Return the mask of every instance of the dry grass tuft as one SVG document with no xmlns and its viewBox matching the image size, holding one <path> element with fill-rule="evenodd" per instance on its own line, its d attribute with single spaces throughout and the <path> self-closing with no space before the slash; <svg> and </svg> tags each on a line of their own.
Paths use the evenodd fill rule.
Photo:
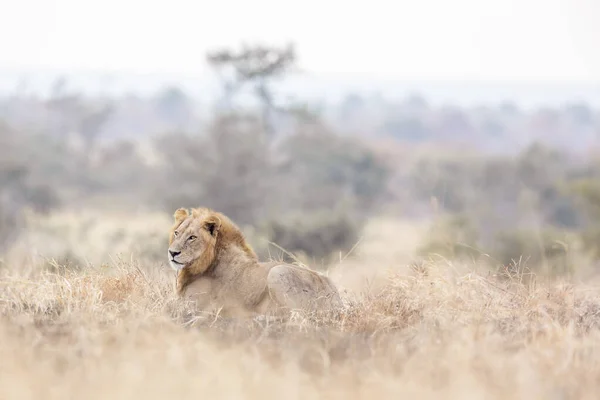
<svg viewBox="0 0 600 400">
<path fill-rule="evenodd" d="M 600 302 L 595 291 L 580 284 L 523 282 L 498 278 L 470 271 L 460 271 L 450 265 L 423 265 L 406 273 L 393 272 L 378 290 L 348 293 L 346 311 L 332 314 L 293 314 L 283 319 L 260 318 L 239 320 L 195 313 L 173 296 L 172 276 L 165 271 L 143 270 L 134 264 L 124 263 L 112 268 L 85 269 L 78 271 L 20 273 L 6 270 L 0 282 L 0 398 L 203 398 L 301 398 L 320 397 L 336 399 L 409 396 L 415 398 L 505 399 L 518 398 L 570 399 L 595 398 L 600 386 Z"/>
<path fill-rule="evenodd" d="M 107 277 L 100 282 L 100 290 L 102 293 L 102 300 L 109 302 L 117 302 L 121 303 L 135 294 L 141 295 L 142 281 L 140 275 L 133 272 L 129 272 L 121 276 L 115 276 Z"/>
</svg>

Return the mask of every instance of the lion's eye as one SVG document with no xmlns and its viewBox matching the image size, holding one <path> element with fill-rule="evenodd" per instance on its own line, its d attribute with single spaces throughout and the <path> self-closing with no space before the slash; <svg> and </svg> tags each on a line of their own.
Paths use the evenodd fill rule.
<svg viewBox="0 0 600 400">
<path fill-rule="evenodd" d="M 193 235 L 189 237 L 188 240 L 191 241 L 196 239 L 197 237 Z"/>
<path fill-rule="evenodd" d="M 174 235 L 176 238 L 179 234 L 177 231 L 174 231 Z"/>
</svg>

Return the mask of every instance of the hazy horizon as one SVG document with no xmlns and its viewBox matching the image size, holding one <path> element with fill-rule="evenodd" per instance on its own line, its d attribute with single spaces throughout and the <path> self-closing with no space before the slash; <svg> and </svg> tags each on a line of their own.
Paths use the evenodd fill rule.
<svg viewBox="0 0 600 400">
<path fill-rule="evenodd" d="M 28 89 L 39 93 L 47 92 L 52 80 L 61 75 L 67 76 L 76 89 L 89 92 L 149 94 L 170 83 L 179 86 L 194 97 L 212 96 L 216 87 L 205 61 L 206 51 L 220 47 L 235 47 L 243 43 L 296 44 L 300 68 L 306 72 L 305 77 L 294 78 L 286 85 L 295 96 L 333 101 L 349 92 L 378 93 L 387 97 L 403 97 L 415 91 L 433 102 L 455 102 L 463 105 L 512 101 L 524 107 L 550 106 L 581 101 L 600 107 L 600 56 L 595 41 L 600 35 L 596 22 L 600 7 L 594 0 L 470 0 L 405 2 L 363 1 L 339 5 L 308 0 L 301 3 L 264 0 L 249 3 L 238 0 L 202 3 L 183 0 L 144 2 L 137 0 L 120 1 L 114 0 L 23 0 L 19 2 L 0 1 L 0 92 L 13 92 L 27 78 Z"/>
<path fill-rule="evenodd" d="M 355 93 L 364 96 L 381 96 L 387 99 L 398 100 L 413 95 L 419 95 L 432 104 L 450 103 L 470 107 L 485 105 L 493 106 L 506 102 L 511 102 L 522 108 L 557 107 L 574 103 L 585 103 L 596 108 L 600 107 L 600 84 L 588 83 L 550 82 L 546 83 L 534 82 L 521 82 L 426 80 L 415 81 L 358 76 L 354 77 L 340 77 L 333 74 L 309 73 L 289 78 L 275 88 L 284 96 L 289 94 L 298 99 L 328 103 L 337 103 L 349 94 Z M 191 98 L 204 102 L 212 102 L 219 93 L 218 81 L 208 70 L 197 74 L 139 73 L 107 71 L 62 71 L 54 69 L 34 69 L 15 71 L 0 68 L 0 93 L 6 95 L 17 92 L 34 94 L 43 97 L 49 94 L 53 83 L 60 77 L 67 78 L 67 89 L 89 95 L 121 96 L 130 94 L 144 96 L 152 96 L 168 86 L 175 86 L 185 91 Z"/>
</svg>

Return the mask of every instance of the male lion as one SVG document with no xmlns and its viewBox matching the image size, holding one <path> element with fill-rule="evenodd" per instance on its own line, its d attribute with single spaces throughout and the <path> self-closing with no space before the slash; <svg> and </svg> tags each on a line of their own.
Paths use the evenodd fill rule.
<svg viewBox="0 0 600 400">
<path fill-rule="evenodd" d="M 174 214 L 175 222 L 170 232 L 168 255 L 170 266 L 177 271 L 176 292 L 181 297 L 194 300 L 201 309 L 220 309 L 223 315 L 250 315 L 261 314 L 281 308 L 292 308 L 308 310 L 339 308 L 342 304 L 337 288 L 329 278 L 310 269 L 278 262 L 259 262 L 258 257 L 246 241 L 238 226 L 223 214 L 207 208 L 195 208 L 190 211 L 180 208 Z"/>
</svg>

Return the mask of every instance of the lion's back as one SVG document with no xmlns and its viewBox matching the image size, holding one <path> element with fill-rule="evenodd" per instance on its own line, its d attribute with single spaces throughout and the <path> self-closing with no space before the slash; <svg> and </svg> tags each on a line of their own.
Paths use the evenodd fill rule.
<svg viewBox="0 0 600 400">
<path fill-rule="evenodd" d="M 321 309 L 341 306 L 341 299 L 337 289 L 330 278 L 311 269 L 290 264 L 280 263 L 272 263 L 267 278 L 267 285 L 270 291 L 274 296 L 278 303 L 288 305 L 296 308 Z"/>
</svg>

